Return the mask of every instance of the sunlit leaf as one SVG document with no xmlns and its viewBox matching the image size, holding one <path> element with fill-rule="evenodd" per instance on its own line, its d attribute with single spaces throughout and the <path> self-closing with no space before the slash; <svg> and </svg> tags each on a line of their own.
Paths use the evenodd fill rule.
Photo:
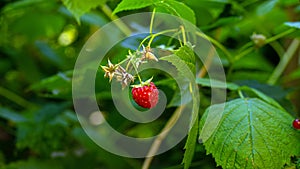
<svg viewBox="0 0 300 169">
<path fill-rule="evenodd" d="M 266 168 L 281 169 L 283 165 L 290 162 L 290 157 L 300 153 L 300 133 L 292 128 L 291 124 L 294 118 L 283 110 L 273 106 L 261 100 L 247 98 L 245 99 L 237 99 L 226 103 L 225 109 L 223 111 L 213 112 L 206 111 L 200 123 L 200 138 L 204 143 L 207 152 L 212 154 L 218 164 L 224 168 Z M 221 119 L 213 124 L 209 124 L 208 118 L 208 113 L 212 113 L 220 115 Z M 219 105 L 214 105 L 209 108 L 211 109 Z"/>
</svg>

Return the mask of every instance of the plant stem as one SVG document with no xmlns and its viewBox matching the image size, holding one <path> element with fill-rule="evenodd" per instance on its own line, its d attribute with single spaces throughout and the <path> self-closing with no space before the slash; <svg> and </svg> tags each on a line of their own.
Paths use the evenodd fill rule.
<svg viewBox="0 0 300 169">
<path fill-rule="evenodd" d="M 0 95 L 1 95 L 12 101 L 25 108 L 35 107 L 36 105 L 31 103 L 14 93 L 0 86 Z"/>
<path fill-rule="evenodd" d="M 247 47 L 251 44 L 250 42 L 248 43 L 241 48 L 244 50 L 237 55 L 236 56 L 233 61 L 235 61 L 239 60 L 243 57 L 250 53 L 254 50 L 255 46 L 250 46 L 252 47 L 246 48 Z M 288 29 L 288 30 L 274 36 L 268 39 L 266 39 L 265 44 L 268 44 L 273 42 L 280 38 L 281 38 L 295 31 L 295 29 Z"/>
<path fill-rule="evenodd" d="M 141 78 L 138 72 L 137 68 L 135 64 L 131 62 L 131 59 L 130 62 L 133 66 L 138 78 L 140 82 L 141 85 L 143 83 Z"/>
<path fill-rule="evenodd" d="M 229 52 L 225 47 L 226 46 L 224 46 L 220 43 L 214 39 L 206 35 L 201 32 L 198 32 L 197 30 L 196 35 L 208 40 L 209 41 L 216 46 L 221 50 L 222 50 L 225 55 L 230 63 L 234 63 L 233 62 L 232 56 Z"/>
<path fill-rule="evenodd" d="M 283 32 L 272 37 L 268 39 L 266 39 L 265 43 L 267 44 L 277 40 L 278 39 L 279 39 L 287 35 L 296 31 L 296 29 L 292 28 L 293 29 L 289 29 Z"/>
<path fill-rule="evenodd" d="M 240 98 L 244 99 L 244 96 L 241 90 L 238 90 L 238 95 L 239 93 Z"/>
<path fill-rule="evenodd" d="M 112 11 L 106 4 L 102 6 L 101 9 L 105 15 L 106 14 L 113 22 L 114 20 L 114 22 L 123 33 L 128 36 L 131 34 L 131 30 L 127 27 L 127 25 L 122 22 L 117 16 L 112 14 Z"/>
<path fill-rule="evenodd" d="M 204 77 L 206 74 L 208 70 L 208 69 L 210 66 L 213 60 L 213 57 L 215 53 L 215 51 L 213 47 L 211 47 L 207 57 L 204 63 L 204 64 L 200 70 L 198 75 L 199 79 L 200 77 Z"/>
<path fill-rule="evenodd" d="M 298 39 L 294 39 L 290 45 L 286 52 L 283 56 L 283 58 L 282 58 L 277 66 L 270 77 L 269 78 L 267 82 L 268 84 L 273 85 L 275 84 L 283 72 L 297 50 L 299 46 L 300 42 Z"/>
<path fill-rule="evenodd" d="M 154 8 L 152 14 L 151 18 L 149 31 L 150 35 L 153 33 L 153 26 L 155 14 L 156 8 Z"/>
<path fill-rule="evenodd" d="M 151 44 L 154 38 L 158 36 L 166 33 L 178 31 L 178 29 L 170 29 L 166 30 L 159 32 L 155 34 L 150 35 L 143 39 L 138 48 L 139 51 L 141 47 L 143 45 L 147 39 L 151 38 L 148 43 L 148 46 L 151 46 Z"/>
<path fill-rule="evenodd" d="M 181 31 L 182 33 L 183 39 L 183 43 L 186 44 L 187 42 L 186 37 L 185 30 L 184 26 L 180 26 Z"/>
<path fill-rule="evenodd" d="M 168 121 L 165 126 L 162 130 L 161 132 L 154 141 L 148 153 L 147 152 L 147 157 L 143 164 L 142 169 L 147 169 L 149 168 L 155 154 L 159 148 L 162 142 L 165 138 L 174 125 L 177 121 L 180 116 L 182 111 L 185 107 L 186 106 L 182 105 L 175 110 L 173 115 L 172 116 Z"/>
</svg>

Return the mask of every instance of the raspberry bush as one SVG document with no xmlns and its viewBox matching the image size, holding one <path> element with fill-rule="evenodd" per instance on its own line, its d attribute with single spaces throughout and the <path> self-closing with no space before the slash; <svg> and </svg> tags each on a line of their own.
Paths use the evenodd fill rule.
<svg viewBox="0 0 300 169">
<path fill-rule="evenodd" d="M 266 1 L 214 0 L 105 0 L 91 1 L 71 0 L 54 1 L 4 0 L 0 5 L 0 58 L 0 101 L 0 169 L 19 168 L 105 168 L 109 169 L 190 168 L 247 168 L 298 169 L 300 164 L 300 114 L 299 95 L 300 72 L 299 63 L 300 5 L 298 0 L 272 0 Z M 108 144 L 124 145 L 127 141 L 100 138 L 105 131 L 96 128 L 105 122 L 121 134 L 141 140 L 159 135 L 148 148 L 147 157 L 141 158 L 125 158 L 109 152 L 99 147 L 88 135 L 93 134 Z M 174 138 L 167 138 L 171 134 L 169 130 L 179 120 L 181 109 L 184 114 L 189 110 L 188 118 L 175 135 L 184 130 L 184 125 L 188 126 L 187 136 L 170 150 L 156 156 L 152 156 L 162 147 L 174 142 Z M 76 76 L 74 66 L 80 54 L 93 51 L 106 52 L 100 63 L 95 61 L 90 56 L 91 63 L 81 65 L 86 71 L 81 72 L 83 76 Z M 97 39 L 85 51 L 81 51 L 89 38 L 113 20 L 116 28 L 108 34 L 102 34 L 99 38 L 105 43 L 97 49 Z M 95 75 L 93 93 L 84 93 L 90 88 L 79 86 L 83 98 L 74 99 L 74 83 L 87 81 Z M 144 25 L 136 19 L 127 24 L 120 18 L 142 12 L 151 12 L 143 20 Z M 89 111 L 82 115 L 77 115 L 74 106 L 78 102 Z M 105 51 L 101 48 L 121 35 L 124 39 L 117 41 L 111 49 Z M 160 13 L 169 14 L 176 17 L 177 26 L 174 21 L 161 19 Z M 214 65 L 220 60 L 225 79 Z M 85 123 L 92 124 L 90 128 L 82 128 L 81 117 L 86 117 Z M 100 111 L 94 110 L 90 101 L 94 98 Z M 160 113 L 160 117 L 148 123 L 147 118 Z M 211 43 L 212 48 L 199 51 L 198 48 Z M 96 74 L 92 74 L 93 65 L 98 66 Z M 171 29 L 158 29 L 167 25 Z M 125 109 L 129 114 L 121 114 Z M 136 34 L 139 30 L 146 33 Z M 107 131 L 108 136 L 114 134 Z M 137 120 L 144 120 L 141 124 Z"/>
</svg>

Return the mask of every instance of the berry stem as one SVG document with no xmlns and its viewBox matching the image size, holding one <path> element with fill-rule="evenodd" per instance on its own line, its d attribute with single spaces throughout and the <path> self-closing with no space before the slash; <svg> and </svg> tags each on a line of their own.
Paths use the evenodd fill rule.
<svg viewBox="0 0 300 169">
<path fill-rule="evenodd" d="M 182 35 L 184 46 L 187 42 L 186 35 L 184 26 L 180 26 L 180 27 L 182 34 Z"/>
<path fill-rule="evenodd" d="M 238 90 L 238 95 L 239 93 L 240 98 L 244 99 L 244 96 L 241 90 Z"/>
<path fill-rule="evenodd" d="M 147 37 L 142 40 L 138 48 L 139 51 L 140 49 L 147 39 L 148 40 L 149 38 L 153 39 L 151 41 L 150 39 L 147 46 L 150 46 L 152 42 L 154 38 L 160 35 L 171 32 L 175 32 L 179 30 L 177 29 L 169 29 L 167 30 L 166 30 L 159 32 L 155 34 L 148 35 Z"/>
<path fill-rule="evenodd" d="M 131 62 L 131 59 L 130 62 L 133 66 L 139 80 L 140 84 L 142 84 L 143 83 L 141 78 L 138 72 L 137 68 L 135 64 Z"/>
<path fill-rule="evenodd" d="M 157 8 L 154 8 L 152 14 L 151 18 L 149 32 L 151 36 L 153 32 L 153 26 L 154 20 L 156 9 Z"/>
</svg>

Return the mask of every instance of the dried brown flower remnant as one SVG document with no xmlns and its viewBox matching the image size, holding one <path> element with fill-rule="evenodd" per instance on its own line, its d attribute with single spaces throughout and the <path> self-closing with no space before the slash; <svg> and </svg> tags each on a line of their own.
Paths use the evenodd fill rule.
<svg viewBox="0 0 300 169">
<path fill-rule="evenodd" d="M 116 69 L 115 73 L 117 81 L 120 81 L 122 86 L 122 88 L 124 88 L 130 84 L 132 82 L 134 82 L 134 78 L 131 74 L 127 73 L 125 69 L 121 66 L 120 66 Z"/>
<path fill-rule="evenodd" d="M 147 46 L 146 49 L 143 45 L 144 50 L 143 48 L 143 52 L 142 61 L 144 59 L 158 61 L 158 60 L 154 54 L 153 54 L 151 49 L 150 46 Z"/>
</svg>

